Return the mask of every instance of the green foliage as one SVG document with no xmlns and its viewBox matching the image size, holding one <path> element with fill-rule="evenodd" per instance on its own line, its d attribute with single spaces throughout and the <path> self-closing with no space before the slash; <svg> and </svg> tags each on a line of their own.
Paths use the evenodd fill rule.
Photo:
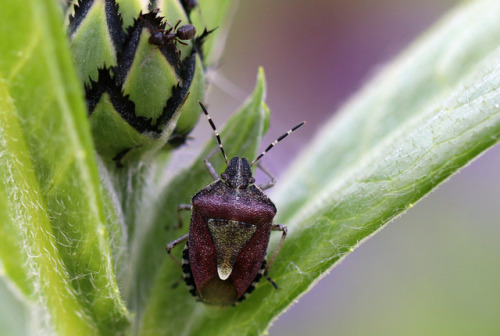
<svg viewBox="0 0 500 336">
<path fill-rule="evenodd" d="M 16 255 L 14 261 L 10 251 L 3 251 L 1 258 L 10 258 L 8 263 L 15 268 L 12 274 L 7 266 L 6 273 L 44 311 L 39 318 L 48 319 L 40 324 L 61 334 L 85 335 L 123 330 L 128 324 L 128 314 L 121 298 L 114 274 L 108 228 L 89 128 L 80 87 L 71 60 L 56 4 L 50 1 L 34 1 L 30 4 L 13 2 L 3 5 L 1 33 L 10 38 L 0 45 L 2 57 L 0 68 L 0 129 L 1 157 L 0 162 L 2 201 L 7 220 L 2 220 L 2 231 L 8 233 L 5 238 Z"/>
<path fill-rule="evenodd" d="M 235 308 L 212 308 L 195 302 L 183 285 L 173 288 L 182 271 L 164 255 L 164 244 L 186 232 L 187 228 L 175 230 L 177 204 L 189 202 L 191 195 L 211 181 L 201 161 L 216 145 L 211 139 L 192 165 L 163 183 L 161 178 L 169 159 L 168 155 L 152 158 L 134 167 L 110 169 L 95 156 L 82 96 L 82 89 L 72 62 L 58 9 L 51 0 L 4 3 L 0 15 L 0 35 L 5 37 L 0 49 L 0 233 L 2 240 L 0 247 L 1 272 L 26 298 L 26 310 L 34 311 L 36 332 L 65 335 L 124 334 L 131 329 L 135 334 L 150 335 L 202 334 L 207 335 L 262 334 L 269 323 L 349 252 L 389 221 L 410 207 L 443 181 L 500 139 L 500 4 L 496 1 L 475 1 L 456 10 L 388 66 L 342 109 L 340 117 L 328 124 L 280 182 L 273 197 L 279 210 L 277 222 L 289 225 L 289 236 L 270 274 L 281 287 L 277 290 L 264 280 L 250 297 Z M 260 140 L 267 129 L 269 112 L 264 102 L 265 86 L 263 71 L 259 71 L 256 89 L 249 99 L 222 129 L 221 135 L 229 155 L 254 157 Z M 223 163 L 219 154 L 211 159 L 220 172 Z M 202 7 L 208 21 L 217 19 L 207 7 Z M 210 6 L 209 1 L 201 1 L 200 6 Z M 227 10 L 229 2 L 221 1 Z"/>
</svg>

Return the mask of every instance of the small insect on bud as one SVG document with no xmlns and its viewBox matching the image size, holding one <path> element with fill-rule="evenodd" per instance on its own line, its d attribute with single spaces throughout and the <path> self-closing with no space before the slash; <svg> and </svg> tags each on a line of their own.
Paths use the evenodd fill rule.
<svg viewBox="0 0 500 336">
<path fill-rule="evenodd" d="M 268 275 L 269 270 L 278 254 L 286 236 L 287 226 L 272 223 L 276 212 L 275 204 L 261 191 L 273 186 L 275 181 L 271 174 L 257 162 L 276 144 L 306 122 L 302 122 L 281 136 L 251 163 L 245 158 L 234 157 L 230 160 L 226 157 L 218 132 L 205 107 L 200 103 L 201 107 L 214 131 L 218 144 L 227 166 L 224 172 L 219 176 L 207 157 L 205 163 L 208 171 L 215 181 L 201 190 L 192 197 L 192 204 L 181 204 L 178 208 L 178 221 L 182 225 L 181 211 L 188 210 L 192 212 L 189 233 L 169 243 L 166 247 L 167 252 L 183 269 L 185 281 L 192 294 L 208 305 L 234 305 L 245 298 L 252 291 L 262 276 L 266 277 L 276 289 L 276 284 Z M 279 245 L 268 262 L 265 260 L 271 231 L 282 231 L 282 236 Z M 251 168 L 255 164 L 271 179 L 266 184 L 254 185 Z M 186 241 L 182 262 L 172 256 L 171 251 L 174 247 Z"/>
<path fill-rule="evenodd" d="M 181 44 L 186 46 L 189 45 L 181 40 L 187 41 L 194 38 L 196 34 L 196 28 L 192 25 L 188 24 L 177 28 L 182 20 L 179 20 L 174 27 L 170 26 L 168 30 L 150 29 L 151 35 L 149 39 L 148 38 L 149 43 L 158 46 L 165 46 L 172 42 Z"/>
<path fill-rule="evenodd" d="M 184 25 L 178 28 L 176 32 L 178 39 L 185 40 L 190 40 L 194 38 L 196 34 L 196 29 L 193 25 L 187 24 L 189 25 Z"/>
<path fill-rule="evenodd" d="M 199 116 L 197 101 L 203 99 L 205 86 L 204 71 L 201 54 L 202 40 L 195 45 L 187 41 L 195 39 L 197 29 L 191 24 L 182 25 L 179 19 L 173 27 L 167 22 L 158 9 L 145 13 L 140 13 L 125 29 L 121 16 L 122 11 L 117 1 L 104 1 L 80 0 L 69 20 L 69 31 L 75 64 L 82 81 L 84 82 L 89 118 L 96 150 L 107 163 L 120 167 L 140 160 L 146 156 L 151 157 L 157 150 L 167 150 L 182 145 L 197 121 Z M 177 49 L 178 44 L 182 45 L 182 50 Z M 97 29 L 95 22 L 99 23 Z"/>
</svg>

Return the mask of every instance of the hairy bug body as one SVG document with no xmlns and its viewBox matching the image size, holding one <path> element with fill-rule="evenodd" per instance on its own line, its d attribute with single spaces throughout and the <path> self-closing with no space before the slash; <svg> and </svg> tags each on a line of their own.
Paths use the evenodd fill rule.
<svg viewBox="0 0 500 336">
<path fill-rule="evenodd" d="M 169 254 L 174 246 L 187 241 L 182 262 L 185 280 L 191 293 L 207 304 L 224 305 L 232 305 L 246 297 L 253 289 L 263 275 L 277 288 L 276 284 L 266 275 L 277 255 L 286 235 L 286 226 L 272 223 L 276 212 L 275 204 L 261 191 L 274 186 L 274 179 L 265 169 L 258 165 L 272 181 L 260 186 L 254 184 L 255 180 L 252 176 L 251 166 L 255 163 L 278 142 L 305 123 L 303 122 L 281 136 L 251 163 L 245 158 L 234 157 L 228 161 L 215 127 L 204 106 L 200 104 L 214 131 L 222 153 L 226 161 L 227 167 L 219 177 L 207 158 L 204 163 L 215 181 L 195 194 L 192 199 L 192 205 L 180 205 L 177 211 L 192 210 L 189 233 L 168 244 L 166 249 Z M 266 255 L 270 234 L 273 230 L 282 232 L 282 237 L 279 245 L 266 266 Z"/>
</svg>

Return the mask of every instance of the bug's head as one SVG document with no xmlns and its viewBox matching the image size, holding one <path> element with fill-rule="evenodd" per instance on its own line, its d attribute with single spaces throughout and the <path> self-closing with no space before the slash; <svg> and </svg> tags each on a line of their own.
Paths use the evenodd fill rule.
<svg viewBox="0 0 500 336">
<path fill-rule="evenodd" d="M 182 40 L 190 40 L 194 38 L 196 34 L 196 29 L 193 25 L 189 24 L 185 25 L 184 25 L 178 28 L 176 32 L 177 37 Z"/>
<path fill-rule="evenodd" d="M 207 119 L 213 130 L 221 152 L 227 165 L 226 170 L 221 175 L 221 179 L 230 187 L 234 189 L 246 189 L 249 185 L 254 183 L 256 181 L 252 176 L 251 167 L 255 164 L 271 149 L 278 143 L 300 127 L 306 123 L 303 121 L 279 137 L 272 143 L 259 155 L 250 163 L 246 158 L 233 157 L 229 162 L 226 155 L 218 132 L 204 105 L 199 100 L 199 104 L 207 118 Z"/>
<path fill-rule="evenodd" d="M 228 164 L 227 168 L 221 175 L 221 179 L 230 187 L 236 189 L 245 189 L 251 184 L 255 182 L 255 180 L 252 176 L 251 168 L 250 164 L 246 158 L 233 157 Z"/>
</svg>

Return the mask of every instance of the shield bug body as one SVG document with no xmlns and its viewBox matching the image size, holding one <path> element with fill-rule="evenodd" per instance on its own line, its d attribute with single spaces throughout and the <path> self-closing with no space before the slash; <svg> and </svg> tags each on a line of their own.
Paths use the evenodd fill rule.
<svg viewBox="0 0 500 336">
<path fill-rule="evenodd" d="M 282 140 L 289 134 L 304 124 L 304 121 L 282 135 L 251 163 L 245 158 L 233 157 L 229 162 L 226 156 L 218 133 L 204 106 L 200 104 L 213 129 L 221 151 L 225 159 L 227 167 L 219 177 L 207 157 L 204 164 L 215 181 L 195 194 L 192 199 L 192 205 L 185 204 L 178 206 L 179 220 L 181 224 L 180 210 L 192 210 L 189 233 L 168 244 L 165 250 L 170 254 L 173 247 L 186 241 L 183 255 L 182 266 L 186 283 L 192 294 L 207 304 L 222 305 L 232 305 L 244 299 L 254 288 L 263 275 L 277 288 L 276 284 L 267 276 L 268 271 L 282 246 L 287 230 L 286 226 L 272 223 L 276 212 L 275 204 L 261 191 L 274 186 L 275 179 L 261 166 L 256 164 L 270 179 L 268 183 L 257 186 L 250 167 L 255 164 L 277 143 Z M 266 253 L 271 231 L 281 231 L 282 235 L 280 243 L 266 266 Z"/>
</svg>

